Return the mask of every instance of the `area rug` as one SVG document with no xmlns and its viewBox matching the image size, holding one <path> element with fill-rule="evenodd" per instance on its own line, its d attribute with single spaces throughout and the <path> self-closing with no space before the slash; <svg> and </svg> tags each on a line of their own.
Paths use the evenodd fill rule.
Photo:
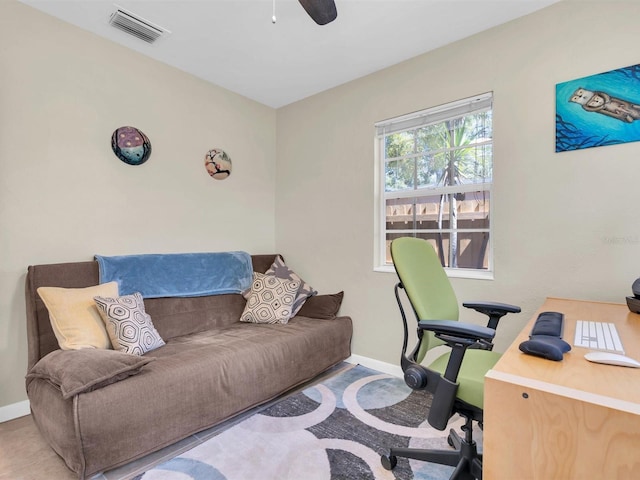
<svg viewBox="0 0 640 480">
<path fill-rule="evenodd" d="M 432 398 L 429 393 L 412 391 L 402 379 L 377 372 L 361 366 L 356 366 L 290 396 L 255 414 L 190 450 L 138 476 L 135 480 L 371 480 L 439 480 L 449 478 L 453 468 L 400 458 L 394 471 L 387 471 L 380 465 L 380 454 L 387 454 L 390 446 L 425 448 L 449 448 L 446 441 L 447 430 L 443 432 L 434 429 L 425 421 Z M 449 425 L 458 430 L 463 421 L 458 418 Z"/>
</svg>

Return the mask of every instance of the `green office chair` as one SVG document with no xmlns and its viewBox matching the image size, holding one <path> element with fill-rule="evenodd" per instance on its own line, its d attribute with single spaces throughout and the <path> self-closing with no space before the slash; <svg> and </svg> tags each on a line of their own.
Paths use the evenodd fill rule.
<svg viewBox="0 0 640 480">
<path fill-rule="evenodd" d="M 472 308 L 490 317 L 486 327 L 458 322 L 458 303 L 448 278 L 433 247 L 427 241 L 417 238 L 403 237 L 392 241 L 391 253 L 395 269 L 400 281 L 395 287 L 395 293 L 404 326 L 404 340 L 402 349 L 401 364 L 405 381 L 412 389 L 430 391 L 434 396 L 428 415 L 428 423 L 438 430 L 445 430 L 449 420 L 456 412 L 465 419 L 463 439 L 452 428 L 447 441 L 455 450 L 433 450 L 398 448 L 391 448 L 388 456 L 381 456 L 382 465 L 389 471 L 397 465 L 397 456 L 456 467 L 450 479 L 482 479 L 482 455 L 478 453 L 472 434 L 472 422 L 477 421 L 482 429 L 483 415 L 483 395 L 484 377 L 501 356 L 492 351 L 492 341 L 499 319 L 508 313 L 518 313 L 521 309 L 516 306 L 498 303 L 481 302 L 463 303 L 465 307 Z M 412 352 L 407 355 L 408 333 L 407 320 L 398 289 L 404 289 L 418 321 L 418 342 Z M 451 350 L 437 358 L 427 367 L 420 364 L 428 350 L 445 343 Z"/>
</svg>

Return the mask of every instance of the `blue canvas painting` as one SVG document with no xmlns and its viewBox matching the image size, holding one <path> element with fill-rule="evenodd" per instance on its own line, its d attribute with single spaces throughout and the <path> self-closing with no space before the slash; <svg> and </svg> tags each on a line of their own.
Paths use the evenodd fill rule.
<svg viewBox="0 0 640 480">
<path fill-rule="evenodd" d="M 556 152 L 566 151 L 640 141 L 640 64 L 556 84 Z"/>
</svg>

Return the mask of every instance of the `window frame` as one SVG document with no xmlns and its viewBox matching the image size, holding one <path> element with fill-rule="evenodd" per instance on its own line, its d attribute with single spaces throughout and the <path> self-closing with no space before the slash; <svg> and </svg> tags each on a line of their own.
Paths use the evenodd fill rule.
<svg viewBox="0 0 640 480">
<path fill-rule="evenodd" d="M 374 271 L 383 272 L 395 272 L 393 265 L 386 263 L 387 253 L 387 199 L 430 197 L 443 194 L 487 191 L 490 198 L 488 212 L 489 224 L 487 230 L 489 234 L 488 245 L 488 265 L 486 269 L 443 267 L 448 276 L 453 277 L 493 280 L 494 276 L 494 260 L 493 235 L 494 231 L 493 210 L 493 173 L 489 182 L 418 188 L 415 184 L 413 189 L 390 192 L 386 192 L 386 168 L 387 160 L 385 156 L 386 148 L 385 139 L 387 135 L 420 128 L 426 126 L 444 122 L 444 121 L 489 110 L 493 112 L 493 91 L 477 95 L 375 123 L 374 147 L 375 169 L 375 185 L 374 254 Z M 494 165 L 494 138 L 492 125 L 491 141 L 485 144 L 491 145 L 492 173 Z M 429 231 L 436 233 L 449 233 L 453 229 L 444 228 Z M 469 229 L 457 228 L 455 231 L 464 233 Z M 483 230 L 474 228 L 475 233 Z M 414 152 L 408 156 L 421 154 Z M 406 230 L 416 231 L 411 228 Z"/>
</svg>

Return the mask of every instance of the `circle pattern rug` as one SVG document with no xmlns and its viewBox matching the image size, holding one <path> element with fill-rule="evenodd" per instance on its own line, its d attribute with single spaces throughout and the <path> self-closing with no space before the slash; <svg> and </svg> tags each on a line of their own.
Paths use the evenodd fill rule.
<svg viewBox="0 0 640 480">
<path fill-rule="evenodd" d="M 429 393 L 412 391 L 400 378 L 377 372 L 358 365 L 288 397 L 237 424 L 190 450 L 138 476 L 136 480 L 344 480 L 348 479 L 367 480 L 443 480 L 449 478 L 454 468 L 429 463 L 398 458 L 398 464 L 392 472 L 381 467 L 380 454 L 387 454 L 390 447 L 449 449 L 446 439 L 449 429 L 439 432 L 425 421 L 432 398 Z M 449 426 L 458 430 L 463 423 L 461 418 L 455 416 Z"/>
</svg>

